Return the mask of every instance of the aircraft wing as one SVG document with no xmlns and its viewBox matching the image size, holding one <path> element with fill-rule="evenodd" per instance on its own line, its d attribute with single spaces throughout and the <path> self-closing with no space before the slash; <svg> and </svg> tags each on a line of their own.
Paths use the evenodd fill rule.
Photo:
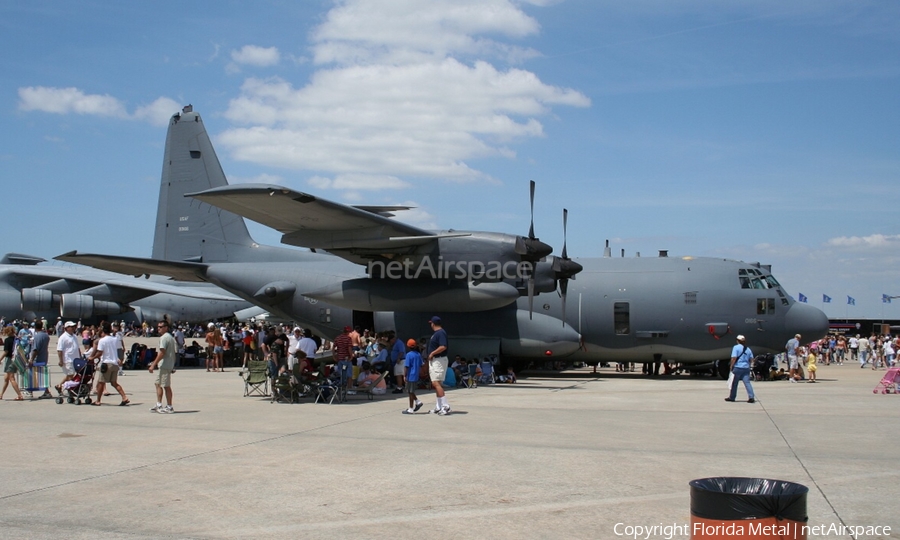
<svg viewBox="0 0 900 540">
<path fill-rule="evenodd" d="M 6 274 L 27 278 L 37 284 L 49 283 L 63 280 L 74 285 L 76 289 L 82 289 L 85 294 L 91 294 L 98 297 L 116 297 L 119 301 L 130 302 L 159 293 L 166 293 L 184 297 L 208 300 L 237 300 L 234 296 L 207 291 L 193 287 L 184 287 L 158 281 L 137 278 L 125 275 L 88 268 L 80 269 L 64 267 L 42 266 L 34 266 L 22 267 L 16 266 L 4 268 Z"/>
<path fill-rule="evenodd" d="M 467 236 L 467 233 L 454 233 L 436 234 L 388 218 L 391 212 L 409 207 L 367 206 L 355 207 L 345 205 L 279 186 L 263 184 L 242 184 L 231 186 L 224 186 L 186 195 L 275 229 L 283 234 L 282 242 L 286 244 L 328 251 L 358 264 L 363 264 L 375 257 L 392 258 L 398 255 L 409 254 L 423 247 L 428 247 L 442 237 Z"/>
<path fill-rule="evenodd" d="M 53 258 L 57 260 L 79 264 L 110 272 L 134 276 L 147 275 L 151 274 L 168 276 L 178 281 L 191 282 L 203 282 L 202 277 L 207 265 L 199 263 L 182 262 L 96 254 L 79 254 L 76 250 Z M 160 287 L 167 287 L 176 291 L 183 289 L 182 287 L 146 280 L 142 280 Z M 232 300 L 236 297 L 227 297 L 219 294 L 217 299 L 225 299 Z M 119 277 L 131 284 L 133 279 L 123 276 Z"/>
</svg>

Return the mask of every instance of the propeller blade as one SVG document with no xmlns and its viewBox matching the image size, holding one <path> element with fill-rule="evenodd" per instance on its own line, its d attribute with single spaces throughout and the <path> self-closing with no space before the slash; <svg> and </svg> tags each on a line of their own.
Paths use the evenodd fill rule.
<svg viewBox="0 0 900 540">
<path fill-rule="evenodd" d="M 567 254 L 567 209 L 564 208 L 563 213 L 563 223 L 564 241 L 562 251 L 562 259 L 568 259 Z"/>
<path fill-rule="evenodd" d="M 535 187 L 535 181 L 531 180 L 530 183 L 530 202 L 531 220 L 528 239 L 535 239 L 534 228 L 534 209 Z"/>
<path fill-rule="evenodd" d="M 528 280 L 528 289 L 529 311 L 529 319 L 533 321 L 533 306 L 534 294 L 535 282 L 534 277 L 535 276 L 531 275 Z"/>
<path fill-rule="evenodd" d="M 567 289 L 568 279 L 564 278 L 560 279 L 559 283 L 561 295 L 562 317 L 562 323 L 564 329 L 566 325 L 566 305 Z"/>
</svg>

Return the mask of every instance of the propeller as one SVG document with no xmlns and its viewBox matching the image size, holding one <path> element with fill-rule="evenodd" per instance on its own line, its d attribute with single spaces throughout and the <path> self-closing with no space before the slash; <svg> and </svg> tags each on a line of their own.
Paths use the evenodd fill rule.
<svg viewBox="0 0 900 540">
<path fill-rule="evenodd" d="M 532 319 L 533 313 L 533 304 L 535 284 L 535 263 L 552 253 L 552 247 L 545 243 L 540 241 L 535 235 L 534 230 L 534 204 L 536 183 L 532 179 L 530 182 L 530 212 L 531 216 L 529 232 L 527 239 L 519 236 L 516 241 L 515 252 L 520 255 L 521 259 L 524 264 L 523 269 L 527 269 L 527 284 L 529 303 L 529 318 Z"/>
<path fill-rule="evenodd" d="M 567 209 L 563 209 L 563 224 L 564 240 L 561 257 L 555 258 L 552 267 L 555 279 L 559 282 L 562 310 L 562 322 L 565 328 L 567 288 L 569 279 L 575 279 L 575 275 L 583 270 L 583 266 L 569 258 L 567 254 Z"/>
</svg>

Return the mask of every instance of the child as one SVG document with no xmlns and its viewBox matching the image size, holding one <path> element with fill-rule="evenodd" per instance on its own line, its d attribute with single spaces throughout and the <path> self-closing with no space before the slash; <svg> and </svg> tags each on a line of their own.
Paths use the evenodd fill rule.
<svg viewBox="0 0 900 540">
<path fill-rule="evenodd" d="M 409 408 L 402 413 L 406 414 L 413 414 L 421 408 L 423 403 L 418 400 L 415 392 L 419 383 L 419 375 L 423 360 L 418 348 L 418 342 L 414 339 L 410 338 L 407 342 L 407 346 L 410 350 L 406 354 L 404 362 L 405 371 L 406 389 L 409 396 Z"/>
<path fill-rule="evenodd" d="M 816 366 L 817 360 L 816 353 L 815 349 L 810 348 L 809 353 L 807 360 L 807 369 L 809 377 L 807 383 L 816 383 L 816 372 L 817 368 Z"/>
</svg>

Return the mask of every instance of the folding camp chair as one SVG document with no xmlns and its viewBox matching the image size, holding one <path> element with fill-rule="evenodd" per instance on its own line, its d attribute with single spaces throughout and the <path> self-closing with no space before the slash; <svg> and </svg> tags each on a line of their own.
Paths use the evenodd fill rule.
<svg viewBox="0 0 900 540">
<path fill-rule="evenodd" d="M 482 376 L 478 382 L 482 384 L 492 384 L 496 382 L 493 364 L 487 360 L 481 363 L 482 372 Z"/>
<path fill-rule="evenodd" d="M 323 379 L 316 387 L 317 394 L 315 403 L 323 402 L 324 403 L 333 404 L 335 400 L 340 392 L 340 389 L 337 384 L 327 379 Z"/>
<path fill-rule="evenodd" d="M 269 392 L 267 368 L 267 361 L 250 360 L 248 364 L 248 370 L 241 373 L 245 383 L 244 397 L 253 395 L 264 396 L 269 396 Z"/>
<path fill-rule="evenodd" d="M 478 367 L 476 363 L 472 362 L 467 365 L 467 373 L 462 378 L 463 385 L 467 388 L 477 388 L 477 371 Z"/>
</svg>

